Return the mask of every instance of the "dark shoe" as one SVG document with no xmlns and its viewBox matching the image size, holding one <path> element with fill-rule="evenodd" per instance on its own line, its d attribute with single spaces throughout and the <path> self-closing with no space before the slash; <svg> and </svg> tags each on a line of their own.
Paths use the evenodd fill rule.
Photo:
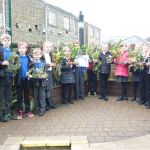
<svg viewBox="0 0 150 150">
<path fill-rule="evenodd" d="M 69 101 L 70 104 L 74 104 L 73 101 Z"/>
<path fill-rule="evenodd" d="M 146 102 L 144 100 L 140 100 L 138 103 L 140 105 L 142 105 Z"/>
<path fill-rule="evenodd" d="M 150 106 L 146 106 L 146 109 L 150 109 Z"/>
<path fill-rule="evenodd" d="M 136 97 L 132 97 L 130 101 L 136 101 Z"/>
<path fill-rule="evenodd" d="M 104 100 L 107 101 L 108 99 L 108 97 L 104 97 Z"/>
<path fill-rule="evenodd" d="M 80 97 L 80 100 L 84 100 L 84 97 Z"/>
<path fill-rule="evenodd" d="M 148 102 L 147 100 L 144 104 L 144 106 L 150 106 L 149 100 Z"/>
<path fill-rule="evenodd" d="M 42 111 L 37 115 L 42 116 L 47 112 L 43 111 Z"/>
<path fill-rule="evenodd" d="M 57 107 L 56 105 L 52 105 L 50 106 L 49 107 L 49 108 L 54 109 L 58 108 Z"/>
<path fill-rule="evenodd" d="M 119 98 L 115 101 L 123 101 L 124 99 L 124 98 L 120 96 L 121 97 L 117 97 Z"/>
<path fill-rule="evenodd" d="M 100 96 L 99 99 L 104 99 L 104 97 L 102 96 Z"/>
<path fill-rule="evenodd" d="M 128 97 L 123 98 L 126 100 L 128 100 Z"/>
<path fill-rule="evenodd" d="M 67 106 L 68 102 L 61 102 L 62 104 L 66 104 Z"/>
<path fill-rule="evenodd" d="M 17 117 L 11 114 L 7 114 L 6 117 L 10 120 L 17 120 Z"/>
<path fill-rule="evenodd" d="M 49 111 L 50 109 L 47 105 L 46 107 L 46 111 Z"/>
<path fill-rule="evenodd" d="M 0 117 L 0 121 L 3 122 L 7 122 L 9 119 L 6 117 Z"/>
</svg>

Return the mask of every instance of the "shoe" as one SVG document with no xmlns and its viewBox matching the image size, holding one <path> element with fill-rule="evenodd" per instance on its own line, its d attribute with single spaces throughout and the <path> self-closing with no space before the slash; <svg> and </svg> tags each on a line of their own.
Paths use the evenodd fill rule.
<svg viewBox="0 0 150 150">
<path fill-rule="evenodd" d="M 46 111 L 49 111 L 50 109 L 47 105 L 46 107 Z"/>
<path fill-rule="evenodd" d="M 80 97 L 80 100 L 84 100 L 84 97 Z"/>
<path fill-rule="evenodd" d="M 150 106 L 149 101 L 146 101 L 144 104 L 144 106 L 149 106 L 149 104 Z"/>
<path fill-rule="evenodd" d="M 121 96 L 119 97 L 118 98 L 116 101 L 123 101 L 125 99 Z"/>
<path fill-rule="evenodd" d="M 62 104 L 66 104 L 67 106 L 68 102 L 61 102 Z"/>
<path fill-rule="evenodd" d="M 28 112 L 27 114 L 27 118 L 28 116 L 30 118 L 35 116 L 32 112 Z"/>
<path fill-rule="evenodd" d="M 101 96 L 100 95 L 99 99 L 103 99 L 105 97 Z"/>
<path fill-rule="evenodd" d="M 69 101 L 70 104 L 74 104 L 74 102 L 73 101 Z"/>
<path fill-rule="evenodd" d="M 45 114 L 45 111 L 42 111 L 37 115 L 42 116 Z"/>
<path fill-rule="evenodd" d="M 88 92 L 88 96 L 91 96 L 90 92 Z"/>
<path fill-rule="evenodd" d="M 8 118 L 4 116 L 5 117 L 0 117 L 0 121 L 3 122 L 8 122 L 9 119 Z"/>
<path fill-rule="evenodd" d="M 17 120 L 17 117 L 11 114 L 7 114 L 6 117 L 10 120 Z"/>
<path fill-rule="evenodd" d="M 136 97 L 132 97 L 130 101 L 136 101 Z"/>
<path fill-rule="evenodd" d="M 21 109 L 18 113 L 17 118 L 17 120 L 22 120 L 23 118 L 23 111 Z"/>
<path fill-rule="evenodd" d="M 146 106 L 146 109 L 150 109 L 150 106 Z"/>
<path fill-rule="evenodd" d="M 123 98 L 126 100 L 128 100 L 128 97 Z"/>
<path fill-rule="evenodd" d="M 108 97 L 104 97 L 104 100 L 107 101 L 108 99 Z"/>
<path fill-rule="evenodd" d="M 58 108 L 57 107 L 56 105 L 52 105 L 50 106 L 49 107 L 49 108 L 54 109 Z"/>
<path fill-rule="evenodd" d="M 94 92 L 94 96 L 97 96 L 96 92 Z"/>
<path fill-rule="evenodd" d="M 144 100 L 140 100 L 138 103 L 140 105 L 142 105 L 146 102 Z"/>
</svg>

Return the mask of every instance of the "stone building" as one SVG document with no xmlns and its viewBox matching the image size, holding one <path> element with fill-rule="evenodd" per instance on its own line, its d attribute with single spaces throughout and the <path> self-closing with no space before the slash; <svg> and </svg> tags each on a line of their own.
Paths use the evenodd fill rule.
<svg viewBox="0 0 150 150">
<path fill-rule="evenodd" d="M 78 17 L 58 7 L 46 3 L 42 0 L 0 0 L 0 32 L 3 33 L 5 29 L 6 31 L 11 26 L 12 35 L 12 39 L 13 43 L 17 43 L 20 41 L 25 41 L 30 44 L 38 44 L 42 43 L 47 40 L 51 41 L 58 44 L 63 43 L 69 43 L 78 41 L 79 34 L 78 31 Z M 99 45 L 100 41 L 100 34 L 101 30 L 93 25 L 89 24 L 90 23 L 85 22 L 85 44 L 92 44 Z M 11 1 L 11 7 L 9 7 L 9 1 Z M 10 15 L 11 17 L 9 18 Z M 11 15 L 10 14 L 11 11 Z"/>
</svg>

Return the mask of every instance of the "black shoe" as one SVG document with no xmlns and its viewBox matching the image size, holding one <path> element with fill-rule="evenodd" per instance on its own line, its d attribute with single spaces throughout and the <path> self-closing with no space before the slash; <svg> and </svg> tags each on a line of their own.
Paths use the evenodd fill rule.
<svg viewBox="0 0 150 150">
<path fill-rule="evenodd" d="M 66 104 L 67 106 L 68 102 L 61 102 L 62 104 Z"/>
<path fill-rule="evenodd" d="M 3 122 L 7 122 L 9 119 L 6 117 L 0 117 L 0 121 Z"/>
<path fill-rule="evenodd" d="M 56 105 L 52 105 L 50 106 L 49 107 L 49 108 L 54 109 L 58 108 L 57 107 Z"/>
<path fill-rule="evenodd" d="M 140 105 L 142 105 L 146 102 L 144 100 L 140 100 L 138 103 Z"/>
<path fill-rule="evenodd" d="M 70 104 L 74 104 L 74 102 L 73 101 L 69 101 Z"/>
<path fill-rule="evenodd" d="M 145 107 L 147 108 L 145 109 L 150 109 L 150 105 L 149 105 Z"/>
<path fill-rule="evenodd" d="M 144 106 L 150 106 L 149 101 L 146 101 L 144 104 Z"/>
<path fill-rule="evenodd" d="M 128 100 L 128 97 L 123 98 L 126 100 Z"/>
<path fill-rule="evenodd" d="M 46 111 L 49 111 L 50 109 L 47 105 L 46 107 Z"/>
<path fill-rule="evenodd" d="M 84 100 L 84 97 L 80 97 L 80 100 Z"/>
<path fill-rule="evenodd" d="M 116 101 L 123 101 L 125 99 L 121 96 L 119 97 L 118 98 Z"/>
<path fill-rule="evenodd" d="M 37 115 L 42 116 L 47 112 L 43 111 L 42 111 Z"/>
<path fill-rule="evenodd" d="M 104 97 L 102 96 L 100 96 L 99 99 L 104 99 Z"/>
<path fill-rule="evenodd" d="M 104 100 L 107 101 L 108 99 L 108 97 L 104 97 Z"/>
<path fill-rule="evenodd" d="M 136 101 L 136 97 L 132 97 L 130 101 Z"/>
</svg>

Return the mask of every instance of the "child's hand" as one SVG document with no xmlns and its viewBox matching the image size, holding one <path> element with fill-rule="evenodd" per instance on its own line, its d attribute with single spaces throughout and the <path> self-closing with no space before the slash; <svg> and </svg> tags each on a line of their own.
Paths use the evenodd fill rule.
<svg viewBox="0 0 150 150">
<path fill-rule="evenodd" d="M 49 65 L 51 66 L 49 67 L 56 67 L 57 66 L 56 63 L 51 62 Z"/>
<path fill-rule="evenodd" d="M 6 60 L 1 64 L 3 65 L 7 65 L 8 67 L 9 63 L 7 60 Z"/>
</svg>

